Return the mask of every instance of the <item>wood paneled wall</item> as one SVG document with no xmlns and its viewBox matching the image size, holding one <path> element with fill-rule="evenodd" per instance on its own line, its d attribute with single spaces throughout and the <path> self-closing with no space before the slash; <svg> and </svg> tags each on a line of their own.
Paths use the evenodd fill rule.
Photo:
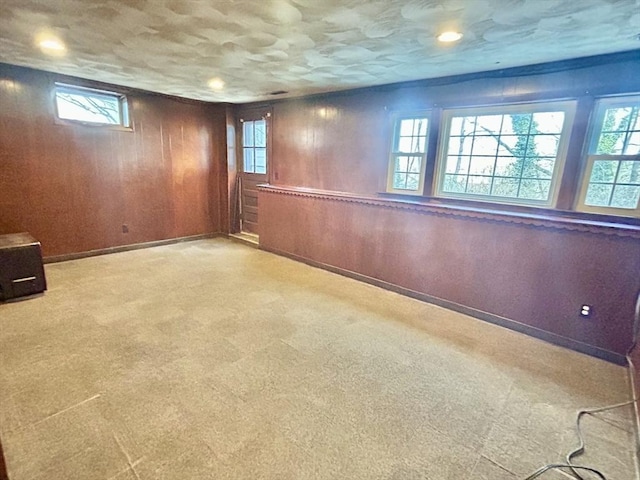
<svg viewBox="0 0 640 480">
<path fill-rule="evenodd" d="M 45 256 L 55 256 L 145 242 L 212 233 L 220 229 L 219 181 L 225 164 L 225 111 L 223 106 L 202 104 L 134 91 L 127 93 L 134 131 L 122 131 L 82 125 L 64 125 L 55 123 L 52 92 L 54 81 L 90 85 L 81 81 L 33 70 L 0 65 L 0 212 L 0 234 L 27 230 L 41 242 Z M 99 85 L 104 90 L 123 91 L 117 87 Z M 128 233 L 123 233 L 123 225 L 128 227 Z"/>
<path fill-rule="evenodd" d="M 383 195 L 391 129 L 390 118 L 392 111 L 543 100 L 576 99 L 583 105 L 591 105 L 595 96 L 640 92 L 640 80 L 637 74 L 638 53 L 609 57 L 546 68 L 446 79 L 273 102 L 273 138 L 270 181 L 275 188 L 263 190 L 260 197 L 260 243 L 263 248 L 407 289 L 499 319 L 509 326 L 619 362 L 630 344 L 634 300 L 640 288 L 640 242 L 638 224 L 619 227 L 636 231 L 626 236 L 610 235 L 617 227 L 581 228 L 597 218 L 550 211 L 519 209 L 518 214 L 559 216 L 558 224 L 567 221 L 583 226 L 572 230 L 534 221 L 504 222 L 499 214 L 485 213 L 481 219 L 438 212 L 395 208 L 392 202 L 345 201 L 340 195 L 368 198 L 390 198 Z M 575 184 L 582 164 L 580 141 L 570 152 L 567 185 Z M 594 314 L 586 319 L 579 316 L 581 304 L 591 304 Z M 456 202 L 424 198 L 425 203 L 453 207 Z M 582 108 L 578 122 L 584 127 L 588 121 L 589 108 Z M 459 208 L 488 207 L 471 203 L 457 202 Z"/>
<path fill-rule="evenodd" d="M 343 272 L 401 287 L 411 294 L 415 292 L 436 303 L 455 308 L 462 306 L 466 312 L 484 318 L 487 313 L 499 324 L 620 363 L 630 345 L 633 311 L 633 300 L 640 289 L 640 232 L 628 232 L 628 236 L 613 235 L 605 228 L 586 228 L 560 220 L 528 220 L 518 217 L 407 204 L 399 206 L 390 202 L 355 196 L 346 197 L 330 193 L 273 187 L 263 189 L 260 197 L 261 219 L 260 243 L 263 248 L 324 266 L 336 267 Z M 585 303 L 592 306 L 593 312 L 588 320 L 580 316 L 580 306 Z"/>
</svg>

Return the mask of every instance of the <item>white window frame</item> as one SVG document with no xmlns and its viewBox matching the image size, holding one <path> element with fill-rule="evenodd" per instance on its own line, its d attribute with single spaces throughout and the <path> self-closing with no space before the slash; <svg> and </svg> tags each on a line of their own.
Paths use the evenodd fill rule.
<svg viewBox="0 0 640 480">
<path fill-rule="evenodd" d="M 597 100 L 593 111 L 587 143 L 587 149 L 584 155 L 585 162 L 578 196 L 575 209 L 582 212 L 604 214 L 617 216 L 636 217 L 640 217 L 640 200 L 635 209 L 631 209 L 603 206 L 594 206 L 585 204 L 587 193 L 595 160 L 609 160 L 622 161 L 627 160 L 640 161 L 640 154 L 635 155 L 625 154 L 614 155 L 604 154 L 596 154 L 598 144 L 607 108 L 624 107 L 640 102 L 640 93 L 632 95 L 627 95 L 620 97 L 604 97 Z"/>
<path fill-rule="evenodd" d="M 268 115 L 257 118 L 240 119 L 242 132 L 241 136 L 242 158 L 242 172 L 245 173 L 255 175 L 267 175 L 269 162 L 269 139 L 268 135 L 269 129 Z M 255 122 L 264 122 L 265 132 L 265 146 L 255 146 Z M 265 154 L 265 172 L 256 172 L 255 154 L 257 149 L 264 150 Z M 245 171 L 245 151 L 251 150 L 253 154 L 253 171 Z M 251 145 L 245 145 L 248 141 L 245 137 L 245 124 L 252 123 L 253 127 L 254 137 L 251 141 Z"/>
<path fill-rule="evenodd" d="M 80 124 L 106 128 L 125 129 L 130 130 L 131 125 L 127 98 L 124 94 L 81 86 L 61 83 L 55 83 L 53 91 L 53 96 L 54 108 L 57 122 L 63 124 L 69 123 L 76 124 Z M 118 103 L 118 123 L 88 121 L 83 119 L 61 117 L 58 107 L 58 92 L 63 92 L 88 97 L 92 96 L 101 97 L 109 97 L 115 99 Z"/>
<path fill-rule="evenodd" d="M 421 110 L 417 111 L 407 112 L 394 114 L 392 118 L 393 124 L 393 132 L 387 168 L 387 179 L 386 192 L 389 193 L 405 195 L 422 195 L 424 191 L 425 176 L 430 130 L 432 128 L 431 121 L 431 110 Z M 421 162 L 419 172 L 418 188 L 414 190 L 394 188 L 395 161 L 397 156 L 405 155 L 410 156 L 417 156 L 415 153 L 398 151 L 395 147 L 398 143 L 401 121 L 407 119 L 425 119 L 427 122 L 427 128 L 425 140 L 424 152 L 420 152 Z"/>
<path fill-rule="evenodd" d="M 474 107 L 445 109 L 442 114 L 440 138 L 434 177 L 434 192 L 437 197 L 460 199 L 501 204 L 552 208 L 556 205 L 566 157 L 576 112 L 577 101 L 572 100 L 564 101 L 550 101 L 530 103 L 515 103 Z M 443 187 L 445 176 L 452 118 L 463 116 L 504 115 L 546 112 L 563 111 L 565 115 L 552 175 L 548 199 L 546 201 L 477 194 L 444 192 Z"/>
</svg>

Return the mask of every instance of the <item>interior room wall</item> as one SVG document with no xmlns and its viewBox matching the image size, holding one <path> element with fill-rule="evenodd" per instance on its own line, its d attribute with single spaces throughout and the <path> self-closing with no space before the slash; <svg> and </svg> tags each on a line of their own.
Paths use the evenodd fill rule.
<svg viewBox="0 0 640 480">
<path fill-rule="evenodd" d="M 448 202 L 436 199 L 421 200 L 428 205 L 412 204 L 420 199 L 404 198 L 404 204 L 384 194 L 391 128 L 390 115 L 395 111 L 544 100 L 575 99 L 579 102 L 576 124 L 585 127 L 595 96 L 640 92 L 637 70 L 637 53 L 511 71 L 497 72 L 273 102 L 273 141 L 269 175 L 271 188 L 262 188 L 260 199 L 260 243 L 263 248 L 416 294 L 578 350 L 622 363 L 631 339 L 633 305 L 640 286 L 640 231 L 636 222 L 597 224 L 603 218 L 562 211 L 520 209 L 500 213 L 504 208 L 470 202 Z M 583 136 L 576 135 L 567 160 L 569 174 L 562 184 L 575 185 L 580 172 Z M 592 314 L 588 319 L 578 315 L 582 304 L 592 305 Z M 571 205 L 570 199 L 563 198 L 566 211 Z"/>
<path fill-rule="evenodd" d="M 225 162 L 225 106 L 193 102 L 107 85 L 102 85 L 38 71 L 0 64 L 0 206 L 0 234 L 28 231 L 42 243 L 44 257 L 50 257 L 154 241 L 209 234 L 220 230 L 219 181 Z M 56 124 L 52 91 L 55 82 L 92 86 L 127 94 L 133 130 L 125 131 L 78 124 Z M 123 233 L 123 224 L 129 229 Z"/>
</svg>

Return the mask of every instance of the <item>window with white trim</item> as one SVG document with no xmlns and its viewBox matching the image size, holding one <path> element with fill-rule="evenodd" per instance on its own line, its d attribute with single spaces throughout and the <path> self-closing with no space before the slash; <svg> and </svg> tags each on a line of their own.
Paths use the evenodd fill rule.
<svg viewBox="0 0 640 480">
<path fill-rule="evenodd" d="M 55 97 L 56 115 L 60 120 L 78 122 L 94 125 L 117 126 L 128 128 L 130 124 L 127 101 L 125 96 L 117 93 L 94 89 L 63 84 L 56 84 L 54 91 Z"/>
<path fill-rule="evenodd" d="M 634 96 L 602 99 L 597 102 L 592 123 L 584 175 L 577 206 L 577 210 L 598 213 L 627 216 L 640 216 L 640 96 Z"/>
<path fill-rule="evenodd" d="M 537 206 L 551 206 L 555 204 L 571 126 L 575 112 L 575 102 L 555 102 L 551 103 L 520 104 L 445 110 L 443 114 L 443 128 L 440 143 L 440 151 L 436 177 L 436 192 L 438 196 Z"/>
<path fill-rule="evenodd" d="M 267 126 L 265 118 L 259 120 L 243 121 L 243 171 L 247 173 L 266 174 L 267 164 Z"/>
<path fill-rule="evenodd" d="M 394 132 L 388 169 L 387 191 L 391 193 L 412 194 L 422 194 L 424 184 L 428 130 L 429 123 L 428 114 L 423 112 L 418 115 L 403 116 L 395 119 L 394 126 Z"/>
</svg>

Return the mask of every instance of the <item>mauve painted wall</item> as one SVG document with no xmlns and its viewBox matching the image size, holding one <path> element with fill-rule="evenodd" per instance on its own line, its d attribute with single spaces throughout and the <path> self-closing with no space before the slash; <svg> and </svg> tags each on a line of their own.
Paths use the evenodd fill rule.
<svg viewBox="0 0 640 480">
<path fill-rule="evenodd" d="M 293 255 L 368 276 L 533 327 L 621 356 L 630 345 L 633 305 L 640 286 L 640 236 L 620 237 L 596 229 L 594 233 L 454 216 L 429 215 L 386 207 L 265 191 L 260 196 L 260 243 L 264 248 Z M 384 190 L 391 124 L 389 118 L 393 110 L 573 98 L 588 106 L 595 96 L 640 91 L 640 80 L 637 74 L 637 58 L 584 66 L 569 71 L 500 78 L 484 78 L 428 85 L 414 85 L 280 101 L 273 104 L 273 140 L 269 182 L 276 186 L 300 187 L 374 197 Z M 582 157 L 579 138 L 567 159 L 574 173 Z M 594 315 L 588 320 L 577 315 L 583 302 L 594 306 Z M 587 118 L 578 119 L 585 126 Z"/>
<path fill-rule="evenodd" d="M 54 82 L 76 83 L 76 80 L 43 72 L 0 65 L 0 216 L 0 234 L 27 231 L 41 242 L 44 256 L 61 255 L 130 244 L 210 233 L 220 230 L 219 181 L 225 153 L 225 107 L 186 102 L 141 92 L 129 92 L 128 97 L 134 131 L 118 131 L 80 125 L 62 125 L 55 122 L 51 92 Z M 118 87 L 100 85 L 104 89 L 119 91 Z M 122 233 L 122 224 L 128 225 L 129 233 Z"/>
</svg>

